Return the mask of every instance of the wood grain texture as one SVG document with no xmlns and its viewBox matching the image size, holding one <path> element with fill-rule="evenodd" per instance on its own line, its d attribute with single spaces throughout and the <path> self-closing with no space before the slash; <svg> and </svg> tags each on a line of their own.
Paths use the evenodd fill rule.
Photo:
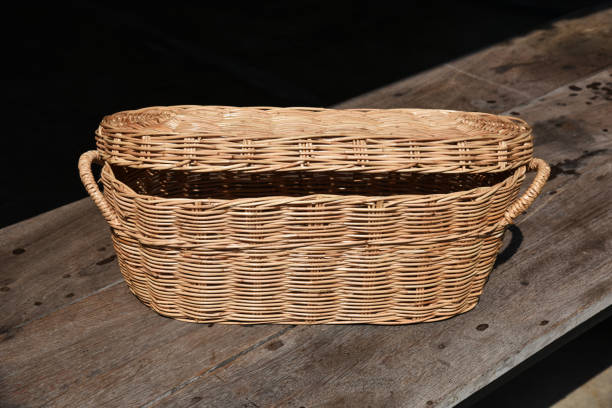
<svg viewBox="0 0 612 408">
<path fill-rule="evenodd" d="M 520 108 L 520 115 L 527 118 L 539 131 L 536 141 L 539 155 L 546 157 L 561 169 L 546 188 L 544 195 L 518 223 L 524 242 L 516 254 L 494 271 L 479 304 L 472 312 L 435 324 L 384 328 L 373 326 L 320 326 L 295 328 L 245 356 L 231 365 L 216 371 L 214 376 L 204 376 L 161 401 L 158 406 L 188 406 L 194 400 L 203 400 L 210 406 L 322 406 L 451 407 L 612 303 L 612 269 L 608 256 L 612 248 L 612 214 L 609 209 L 612 198 L 612 145 L 610 136 L 603 129 L 612 128 L 611 103 L 603 99 L 589 105 L 585 103 L 591 95 L 568 96 L 575 91 L 565 87 Z M 576 83 L 584 86 L 608 78 L 611 72 L 605 71 Z M 574 105 L 569 109 L 556 109 L 568 107 L 557 103 L 569 100 Z"/>
<path fill-rule="evenodd" d="M 551 166 L 551 175 L 548 183 L 550 188 L 557 185 L 557 178 L 570 180 L 579 175 L 579 167 L 594 156 L 608 153 L 612 145 L 612 69 L 606 69 L 598 73 L 579 80 L 573 81 L 571 85 L 563 86 L 534 100 L 505 112 L 525 119 L 532 127 L 535 140 L 534 155 L 547 161 Z"/>
<path fill-rule="evenodd" d="M 3 229 L 0 235 L 0 307 L 3 312 L 0 316 L 0 335 L 10 329 L 45 315 L 54 310 L 68 304 L 73 303 L 106 286 L 118 283 L 121 278 L 115 259 L 108 227 L 93 204 L 90 199 L 84 199 Z"/>
<path fill-rule="evenodd" d="M 491 47 L 483 51 L 459 59 L 450 63 L 452 67 L 485 80 L 511 88 L 534 97 L 547 93 L 578 78 L 593 74 L 607 67 L 612 62 L 612 8 L 602 9 L 569 16 L 528 34 Z"/>
<path fill-rule="evenodd" d="M 338 108 L 366 107 L 371 108 L 401 108 L 405 107 L 447 109 L 498 113 L 531 99 L 528 95 L 507 87 L 503 87 L 464 73 L 448 65 L 443 65 L 374 91 L 351 99 L 336 106 Z"/>
<path fill-rule="evenodd" d="M 10 330 L 0 341 L 0 406 L 67 406 L 72 407 L 95 406 L 138 406 L 147 401 L 153 401 L 178 386 L 208 372 L 221 364 L 226 364 L 241 353 L 283 331 L 282 327 L 272 325 L 255 327 L 194 325 L 160 317 L 138 301 L 122 283 L 17 329 Z"/>
</svg>

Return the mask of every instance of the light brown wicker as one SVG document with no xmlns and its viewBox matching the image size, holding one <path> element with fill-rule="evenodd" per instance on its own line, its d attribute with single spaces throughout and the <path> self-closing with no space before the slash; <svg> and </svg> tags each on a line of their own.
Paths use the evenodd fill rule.
<svg viewBox="0 0 612 408">
<path fill-rule="evenodd" d="M 394 324 L 441 320 L 469 310 L 475 306 L 501 246 L 501 238 L 507 225 L 533 202 L 548 177 L 549 167 L 541 160 L 532 158 L 531 128 L 518 119 L 449 111 L 372 110 L 346 111 L 304 109 L 201 107 L 169 107 L 116 114 L 106 118 L 98 132 L 98 151 L 85 152 L 78 163 L 82 181 L 111 227 L 112 236 L 122 274 L 135 296 L 161 314 L 185 321 L 232 323 L 359 323 Z M 93 161 L 103 162 L 101 194 L 90 169 Z M 516 199 L 527 170 L 538 170 L 534 180 L 520 198 Z M 366 126 L 351 117 L 388 118 Z M 191 123 L 195 111 L 214 119 Z M 204 128 L 225 129 L 208 139 Z M 312 115 L 318 114 L 315 135 L 300 132 L 313 131 Z M 172 120 L 176 134 L 164 133 Z M 356 152 L 361 140 L 364 154 L 359 159 Z M 286 125 L 269 127 L 270 119 Z M 249 150 L 264 139 L 269 144 Z M 216 146 L 221 160 L 214 159 Z"/>
<path fill-rule="evenodd" d="M 248 172 L 273 171 L 331 171 L 453 173 L 501 172 L 527 164 L 532 154 L 531 128 L 521 119 L 481 113 L 418 109 L 361 109 L 283 108 L 261 107 L 241 108 L 221 106 L 174 106 L 148 108 L 117 113 L 104 118 L 96 133 L 97 148 L 104 160 L 112 164 L 138 168 L 188 170 L 195 172 L 241 171 Z"/>
</svg>

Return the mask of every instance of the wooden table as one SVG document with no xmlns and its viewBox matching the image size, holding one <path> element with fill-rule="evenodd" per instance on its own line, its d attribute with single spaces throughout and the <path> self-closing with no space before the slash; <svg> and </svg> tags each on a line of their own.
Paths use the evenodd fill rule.
<svg viewBox="0 0 612 408">
<path fill-rule="evenodd" d="M 438 323 L 385 327 L 363 325 L 345 326 L 236 326 L 188 324 L 157 316 L 130 294 L 119 273 L 106 224 L 88 198 L 3 229 L 0 234 L 0 406 L 91 406 L 340 407 L 447 407 L 461 401 L 577 326 L 612 304 L 612 210 L 612 31 L 612 9 L 602 9 L 570 18 L 343 103 L 339 107 L 425 107 L 512 113 L 534 125 L 537 155 L 552 164 L 551 181 L 526 216 L 518 219 L 513 256 L 505 257 L 492 274 L 479 305 L 469 313 Z"/>
</svg>

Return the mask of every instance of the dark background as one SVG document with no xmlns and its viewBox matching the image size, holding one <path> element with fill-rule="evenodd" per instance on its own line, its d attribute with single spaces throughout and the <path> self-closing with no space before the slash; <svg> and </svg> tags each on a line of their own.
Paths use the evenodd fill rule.
<svg viewBox="0 0 612 408">
<path fill-rule="evenodd" d="M 374 2 L 314 1 L 229 2 L 203 2 L 182 7 L 147 3 L 82 1 L 71 5 L 51 3 L 41 6 L 24 2 L 4 11 L 4 68 L 9 72 L 1 77 L 4 101 L 9 108 L 3 122 L 4 144 L 1 177 L 0 228 L 84 197 L 76 167 L 79 154 L 94 147 L 94 131 L 103 115 L 123 110 L 156 105 L 189 104 L 299 106 L 329 106 L 487 46 L 524 33 L 592 2 L 586 1 L 478 1 Z"/>
</svg>

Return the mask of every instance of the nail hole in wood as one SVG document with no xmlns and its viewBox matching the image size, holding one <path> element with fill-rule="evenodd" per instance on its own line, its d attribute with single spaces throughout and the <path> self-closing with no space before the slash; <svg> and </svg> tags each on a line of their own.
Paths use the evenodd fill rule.
<svg viewBox="0 0 612 408">
<path fill-rule="evenodd" d="M 278 340 L 271 343 L 266 346 L 266 349 L 273 351 L 278 349 L 284 345 L 284 343 L 280 340 Z"/>
</svg>

